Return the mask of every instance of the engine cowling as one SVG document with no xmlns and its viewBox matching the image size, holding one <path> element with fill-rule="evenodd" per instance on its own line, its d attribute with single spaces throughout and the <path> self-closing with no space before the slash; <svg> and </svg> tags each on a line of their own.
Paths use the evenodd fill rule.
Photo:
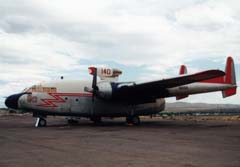
<svg viewBox="0 0 240 167">
<path fill-rule="evenodd" d="M 117 96 L 119 95 L 122 96 L 119 93 L 119 89 L 123 90 L 126 86 L 127 89 L 127 87 L 135 85 L 135 83 L 133 82 L 116 82 L 100 81 L 102 82 L 98 82 L 97 86 L 98 88 L 97 93 L 96 93 L 98 97 L 103 99 L 110 100 L 122 100 L 121 97 Z"/>
<path fill-rule="evenodd" d="M 112 86 L 110 82 L 99 82 L 97 85 L 98 89 L 97 93 L 97 97 L 104 99 L 109 100 L 112 98 L 113 90 Z"/>
</svg>

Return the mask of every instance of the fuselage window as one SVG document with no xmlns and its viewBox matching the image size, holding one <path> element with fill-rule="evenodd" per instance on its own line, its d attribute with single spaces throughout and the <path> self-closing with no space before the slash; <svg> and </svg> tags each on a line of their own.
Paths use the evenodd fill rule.
<svg viewBox="0 0 240 167">
<path fill-rule="evenodd" d="M 47 87 L 43 87 L 43 92 L 48 92 L 48 94 L 51 90 L 51 89 Z"/>
<path fill-rule="evenodd" d="M 78 100 L 80 99 L 76 99 L 76 102 L 80 101 Z"/>
<path fill-rule="evenodd" d="M 51 87 L 53 88 L 51 88 L 51 93 L 56 93 L 57 92 L 56 88 Z"/>
<path fill-rule="evenodd" d="M 65 100 L 68 100 L 67 96 L 66 98 L 65 96 Z"/>
</svg>

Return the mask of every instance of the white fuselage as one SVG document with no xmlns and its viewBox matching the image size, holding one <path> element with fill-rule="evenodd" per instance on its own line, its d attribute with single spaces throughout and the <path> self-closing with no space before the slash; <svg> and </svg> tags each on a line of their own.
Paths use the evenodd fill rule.
<svg viewBox="0 0 240 167">
<path fill-rule="evenodd" d="M 67 115 L 89 117 L 93 116 L 116 117 L 126 116 L 129 112 L 133 112 L 137 115 L 148 115 L 155 114 L 164 110 L 165 106 L 165 99 L 157 99 L 156 102 L 152 103 L 134 105 L 130 105 L 126 103 L 113 101 L 108 101 L 97 98 L 95 98 L 93 103 L 92 97 L 92 93 L 84 91 L 84 87 L 91 87 L 91 82 L 85 81 L 68 81 L 62 80 L 58 81 L 43 83 L 29 89 L 32 94 L 26 94 L 20 97 L 18 104 L 19 108 L 29 111 L 36 112 L 43 115 Z"/>
</svg>

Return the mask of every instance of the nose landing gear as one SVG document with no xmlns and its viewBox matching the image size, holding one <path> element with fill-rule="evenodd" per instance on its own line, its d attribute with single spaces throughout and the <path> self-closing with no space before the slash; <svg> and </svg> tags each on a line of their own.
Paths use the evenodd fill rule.
<svg viewBox="0 0 240 167">
<path fill-rule="evenodd" d="M 35 124 L 35 127 L 46 127 L 47 123 L 46 119 L 42 117 L 38 117 Z"/>
</svg>

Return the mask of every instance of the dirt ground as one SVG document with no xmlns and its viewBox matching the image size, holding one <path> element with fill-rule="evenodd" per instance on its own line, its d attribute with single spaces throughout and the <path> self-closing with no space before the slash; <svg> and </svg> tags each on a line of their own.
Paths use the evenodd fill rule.
<svg viewBox="0 0 240 167">
<path fill-rule="evenodd" d="M 145 118 L 140 126 L 127 126 L 123 119 L 111 120 L 105 120 L 102 124 L 97 126 L 86 120 L 81 120 L 79 125 L 73 126 L 67 125 L 65 119 L 60 117 L 48 117 L 48 127 L 42 128 L 37 128 L 33 127 L 35 119 L 28 115 L 16 116 L 0 116 L 0 167 L 40 167 L 44 166 L 55 167 L 105 167 L 109 166 L 114 167 L 161 167 L 159 166 L 168 167 L 240 167 L 240 121 L 212 120 L 204 120 L 200 121 L 192 120 L 165 120 L 157 118 L 149 119 Z"/>
</svg>

